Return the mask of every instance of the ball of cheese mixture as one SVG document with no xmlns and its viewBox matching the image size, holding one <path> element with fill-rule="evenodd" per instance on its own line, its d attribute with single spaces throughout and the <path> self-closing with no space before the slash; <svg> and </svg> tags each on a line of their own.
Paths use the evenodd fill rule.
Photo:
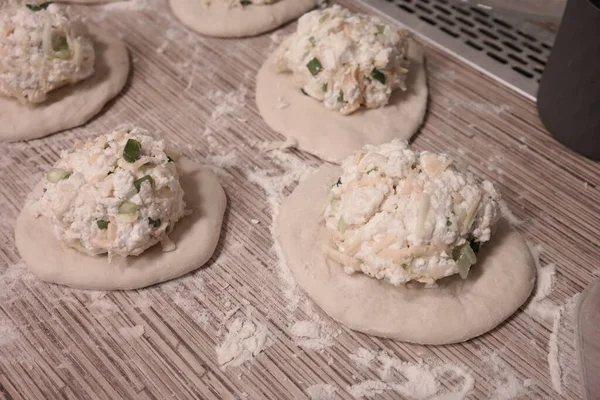
<svg viewBox="0 0 600 400">
<path fill-rule="evenodd" d="M 393 91 L 397 89 L 404 90 L 408 66 L 407 54 L 408 48 L 408 35 L 406 31 L 398 30 L 375 17 L 353 13 L 337 5 L 330 8 L 307 13 L 299 19 L 297 31 L 284 41 L 275 54 L 275 64 L 278 72 L 291 72 L 296 84 L 305 94 L 321 101 L 329 109 L 349 114 L 364 106 L 368 108 L 378 108 L 387 105 Z"/>
<path fill-rule="evenodd" d="M 485 181 L 479 184 L 465 166 L 454 161 L 450 156 L 426 151 L 418 153 L 409 149 L 406 142 L 396 141 L 379 146 L 368 145 L 344 161 L 342 174 L 330 191 L 329 201 L 324 214 L 327 226 L 333 233 L 333 240 L 326 249 L 327 256 L 344 265 L 347 273 L 361 272 L 374 278 L 386 280 L 396 286 L 415 280 L 432 286 L 436 280 L 458 273 L 464 279 L 475 262 L 480 246 L 490 240 L 491 229 L 499 217 L 498 207 L 499 195 L 491 182 Z"/>
<path fill-rule="evenodd" d="M 152 136 L 146 130 L 139 128 L 120 129 L 81 145 L 77 145 L 73 150 L 62 152 L 60 159 L 43 179 L 43 191 L 41 197 L 30 200 L 29 206 L 35 216 L 42 216 L 49 219 L 56 237 L 68 245 L 91 255 L 108 253 L 109 257 L 116 255 L 124 256 L 137 255 L 160 241 L 172 246 L 167 236 L 175 224 L 185 213 L 184 193 L 180 183 L 176 164 L 165 151 L 165 142 Z"/>
<path fill-rule="evenodd" d="M 63 86 L 76 83 L 90 77 L 94 72 L 95 53 L 91 40 L 83 35 L 80 24 L 66 16 L 57 5 L 44 3 L 40 5 L 32 4 L 5 5 L 0 11 L 0 94 L 18 99 L 23 103 L 40 103 L 46 99 L 49 92 Z"/>
</svg>

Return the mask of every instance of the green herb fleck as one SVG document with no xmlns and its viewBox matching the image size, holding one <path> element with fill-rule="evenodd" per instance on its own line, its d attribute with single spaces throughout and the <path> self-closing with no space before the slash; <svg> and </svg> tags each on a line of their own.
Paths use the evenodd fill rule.
<svg viewBox="0 0 600 400">
<path fill-rule="evenodd" d="M 250 5 L 252 4 L 252 1 L 250 0 L 240 0 L 240 4 L 243 6 Z"/>
<path fill-rule="evenodd" d="M 476 238 L 472 238 L 469 242 L 469 245 L 473 251 L 473 252 L 476 256 L 479 252 L 480 250 L 480 242 Z"/>
<path fill-rule="evenodd" d="M 452 223 L 450 219 L 448 217 L 446 221 L 446 226 L 449 227 L 453 224 Z"/>
<path fill-rule="evenodd" d="M 299 90 L 306 96 L 308 96 L 308 93 L 302 88 Z"/>
<path fill-rule="evenodd" d="M 47 9 L 47 7 L 53 2 L 45 2 L 38 5 L 38 4 L 29 3 L 31 4 L 26 4 L 26 7 L 30 10 L 35 12 Z"/>
<path fill-rule="evenodd" d="M 107 176 L 112 174 L 115 172 L 113 171 L 109 171 L 107 174 Z"/>
<path fill-rule="evenodd" d="M 150 225 L 156 228 L 160 227 L 161 223 L 161 221 L 162 220 L 158 219 L 155 220 L 149 217 L 148 216 L 148 221 Z"/>
<path fill-rule="evenodd" d="M 371 71 L 371 76 L 376 80 L 383 84 L 387 83 L 386 82 L 386 78 L 383 72 L 382 72 L 376 68 L 373 68 L 372 73 Z"/>
<path fill-rule="evenodd" d="M 319 23 L 323 23 L 329 18 L 329 14 L 325 13 L 327 14 L 324 14 L 324 15 L 320 17 L 319 22 Z"/>
<path fill-rule="evenodd" d="M 314 48 L 316 45 L 316 41 L 314 37 L 312 36 L 308 39 L 310 43 Z"/>
<path fill-rule="evenodd" d="M 123 153 L 123 157 L 128 163 L 133 163 L 141 158 L 141 147 L 142 147 L 141 143 L 133 139 L 128 139 L 124 148 Z"/>
<path fill-rule="evenodd" d="M 369 174 L 374 171 L 377 171 L 378 169 L 379 168 L 375 167 L 373 168 L 368 171 L 367 170 L 367 174 Z"/>
<path fill-rule="evenodd" d="M 53 52 L 51 55 L 52 57 L 60 59 L 70 59 L 72 56 L 72 52 L 70 51 L 67 39 L 65 36 L 60 36 L 57 40 L 56 46 L 53 45 Z"/>
<path fill-rule="evenodd" d="M 167 156 L 168 162 L 175 162 L 174 159 L 169 156 Z"/>
<path fill-rule="evenodd" d="M 148 175 L 146 175 L 134 181 L 133 183 L 138 193 L 140 192 L 141 186 L 143 182 L 148 181 L 150 184 L 151 186 L 154 182 L 154 181 L 152 177 Z"/>
<path fill-rule="evenodd" d="M 376 25 L 377 30 L 377 34 L 383 34 L 385 29 L 385 26 L 383 25 Z"/>
<path fill-rule="evenodd" d="M 315 57 L 310 61 L 306 65 L 311 74 L 314 76 L 318 75 L 323 69 L 323 67 L 319 60 Z"/>
<path fill-rule="evenodd" d="M 327 92 L 328 86 L 328 84 L 326 83 L 322 85 L 322 92 L 325 92 L 323 93 Z"/>
<path fill-rule="evenodd" d="M 341 89 L 338 95 L 337 101 L 343 103 L 344 101 L 344 94 L 342 90 Z"/>
<path fill-rule="evenodd" d="M 97 225 L 100 230 L 106 230 L 108 226 L 109 222 L 110 221 L 102 220 L 97 220 Z"/>
<path fill-rule="evenodd" d="M 341 177 L 339 178 L 338 179 L 335 185 L 337 187 L 339 187 L 341 185 L 342 185 Z"/>
</svg>

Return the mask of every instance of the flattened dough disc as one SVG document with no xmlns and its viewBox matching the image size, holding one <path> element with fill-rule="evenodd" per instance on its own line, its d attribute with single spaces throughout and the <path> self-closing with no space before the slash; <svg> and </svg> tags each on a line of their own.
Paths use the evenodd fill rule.
<svg viewBox="0 0 600 400">
<path fill-rule="evenodd" d="M 87 29 L 93 42 L 96 53 L 95 72 L 91 77 L 74 85 L 65 86 L 49 93 L 47 100 L 35 106 L 23 105 L 16 99 L 5 97 L 0 97 L 0 141 L 15 141 L 35 139 L 84 124 L 99 112 L 107 102 L 117 95 L 125 86 L 130 66 L 127 50 L 122 40 L 97 27 L 90 25 Z"/>
<path fill-rule="evenodd" d="M 535 280 L 534 261 L 523 238 L 502 221 L 491 242 L 482 247 L 478 262 L 472 269 L 467 279 L 463 280 L 458 276 L 446 278 L 440 282 L 438 288 L 426 289 L 422 287 L 397 287 L 361 274 L 347 275 L 341 266 L 325 259 L 321 249 L 327 233 L 324 227 L 322 214 L 329 190 L 341 173 L 340 167 L 324 166 L 308 179 L 300 184 L 282 204 L 277 222 L 277 235 L 288 263 L 300 287 L 330 316 L 350 328 L 365 333 L 414 343 L 439 345 L 465 341 L 491 330 L 515 312 L 531 294 Z"/>
<path fill-rule="evenodd" d="M 308 96 L 303 95 L 299 88 L 294 85 L 292 73 L 277 73 L 273 66 L 273 56 L 269 57 L 260 70 L 257 77 L 256 98 L 257 106 L 264 120 L 271 128 L 287 137 L 296 139 L 299 148 L 316 155 L 325 160 L 338 163 L 366 144 L 378 145 L 389 142 L 395 138 L 409 140 L 416 132 L 423 121 L 427 105 L 427 97 L 428 93 L 423 48 L 415 42 L 411 42 L 409 56 L 411 62 L 406 91 L 394 91 L 390 99 L 390 104 L 383 108 L 369 110 L 362 108 L 353 114 L 345 116 L 336 111 L 329 110 L 320 102 Z M 290 105 L 281 109 L 281 103 L 286 103 Z"/>
<path fill-rule="evenodd" d="M 258 35 L 272 30 L 286 23 L 296 19 L 317 6 L 319 0 L 281 0 L 269 5 L 250 5 L 242 7 L 230 8 L 225 0 L 213 0 L 207 8 L 198 0 L 169 0 L 170 6 L 175 16 L 192 29 L 204 35 L 220 37 L 245 37 Z"/>
<path fill-rule="evenodd" d="M 181 184 L 184 190 L 187 207 L 193 213 L 179 220 L 169 237 L 177 246 L 176 250 L 169 252 L 163 252 L 160 244 L 155 245 L 137 257 L 115 257 L 110 264 L 106 255 L 93 257 L 65 246 L 55 237 L 48 221 L 44 217 L 34 218 L 25 206 L 17 220 L 15 231 L 17 248 L 28 268 L 42 280 L 81 289 L 108 290 L 124 290 L 140 288 L 176 278 L 200 267 L 207 262 L 215 250 L 220 234 L 221 226 L 226 204 L 226 196 L 214 173 L 207 168 L 186 159 L 182 159 L 177 162 L 181 172 Z"/>
</svg>

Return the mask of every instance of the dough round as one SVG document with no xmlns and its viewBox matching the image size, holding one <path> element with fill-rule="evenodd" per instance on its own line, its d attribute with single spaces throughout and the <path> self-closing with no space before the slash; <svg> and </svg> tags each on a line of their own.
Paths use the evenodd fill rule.
<svg viewBox="0 0 600 400">
<path fill-rule="evenodd" d="M 198 0 L 169 0 L 170 6 L 175 16 L 192 29 L 204 35 L 220 37 L 245 37 L 258 35 L 272 30 L 299 17 L 318 5 L 318 0 L 280 0 L 275 3 L 267 5 L 252 5 L 230 9 L 225 0 L 214 0 L 207 8 Z"/>
<path fill-rule="evenodd" d="M 184 217 L 176 224 L 169 237 L 177 246 L 176 250 L 164 253 L 159 243 L 138 256 L 115 257 L 110 264 L 106 255 L 93 257 L 65 246 L 54 236 L 50 224 L 43 218 L 34 218 L 26 207 L 18 217 L 15 230 L 16 244 L 22 258 L 30 270 L 42 280 L 81 289 L 108 290 L 124 290 L 140 288 L 176 278 L 200 267 L 210 259 L 217 245 L 226 204 L 226 195 L 213 172 L 206 167 L 182 158 L 178 163 L 181 173 L 180 181 L 185 193 L 185 201 L 192 214 Z"/>
<path fill-rule="evenodd" d="M 387 107 L 369 110 L 362 108 L 354 113 L 346 116 L 336 111 L 329 110 L 319 101 L 303 94 L 294 84 L 292 73 L 277 73 L 273 66 L 273 57 L 269 57 L 258 73 L 256 91 L 256 100 L 258 108 L 265 122 L 274 130 L 289 138 L 297 140 L 299 148 L 314 154 L 327 161 L 339 163 L 356 150 L 367 144 L 379 145 L 390 141 L 395 138 L 409 140 L 421 125 L 426 111 L 428 90 L 424 61 L 423 48 L 415 42 L 411 41 L 409 51 L 409 57 L 411 61 L 406 91 L 394 91 Z"/>
<path fill-rule="evenodd" d="M 74 85 L 65 86 L 49 93 L 46 101 L 35 106 L 23 105 L 16 98 L 0 97 L 0 141 L 15 141 L 35 139 L 84 124 L 99 112 L 107 102 L 117 95 L 124 88 L 129 72 L 129 57 L 124 43 L 118 38 L 95 26 L 88 26 L 88 31 L 94 43 L 96 53 L 95 72 L 91 77 Z"/>
<path fill-rule="evenodd" d="M 408 287 L 398 287 L 362 274 L 347 275 L 341 266 L 325 259 L 321 247 L 328 235 L 322 214 L 329 190 L 341 173 L 340 167 L 324 166 L 308 179 L 300 184 L 282 204 L 277 222 L 277 235 L 288 263 L 300 287 L 331 317 L 350 328 L 369 334 L 415 343 L 440 345 L 464 341 L 490 331 L 516 311 L 530 295 L 535 281 L 535 268 L 533 259 L 522 236 L 511 229 L 505 221 L 501 221 L 491 241 L 482 247 L 479 261 L 471 270 L 467 279 L 463 280 L 457 275 L 438 281 L 438 288 L 424 289 L 419 283 Z"/>
</svg>

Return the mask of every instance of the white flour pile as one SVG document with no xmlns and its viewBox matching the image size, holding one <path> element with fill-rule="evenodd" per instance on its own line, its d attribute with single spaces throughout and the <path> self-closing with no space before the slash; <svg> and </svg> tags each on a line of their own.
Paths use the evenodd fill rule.
<svg viewBox="0 0 600 400">
<path fill-rule="evenodd" d="M 463 367 L 450 363 L 433 366 L 425 364 L 421 361 L 414 363 L 404 361 L 381 352 L 376 352 L 361 348 L 349 356 L 355 365 L 372 370 L 377 374 L 379 380 L 367 380 L 348 387 L 348 391 L 355 397 L 371 396 L 391 390 L 407 398 L 427 399 L 425 398 L 461 399 L 473 390 L 475 381 L 471 374 Z M 459 389 L 449 392 L 440 382 L 442 377 L 450 377 L 461 382 Z"/>
<path fill-rule="evenodd" d="M 244 362 L 251 360 L 262 351 L 263 351 L 268 344 L 268 332 L 267 327 L 258 322 L 240 317 L 235 319 L 227 327 L 228 331 L 223 342 L 216 349 L 217 359 L 223 370 L 224 368 L 241 366 Z"/>
<path fill-rule="evenodd" d="M 318 321 L 298 321 L 291 325 L 289 329 L 295 339 L 295 343 L 301 347 L 312 350 L 320 350 L 332 345 L 334 337 L 329 326 L 329 325 L 317 322 Z"/>
<path fill-rule="evenodd" d="M 306 392 L 310 400 L 329 400 L 333 399 L 338 391 L 337 387 L 331 384 L 315 384 L 306 389 L 305 393 Z"/>
</svg>

